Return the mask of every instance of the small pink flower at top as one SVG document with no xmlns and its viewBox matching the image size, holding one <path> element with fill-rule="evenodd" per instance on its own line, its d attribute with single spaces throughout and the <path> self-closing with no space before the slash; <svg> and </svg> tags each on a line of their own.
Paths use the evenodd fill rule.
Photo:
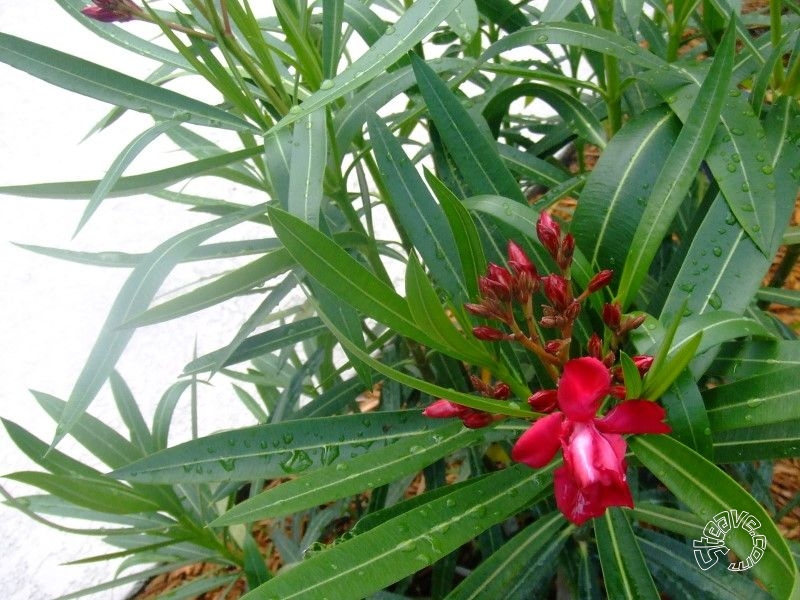
<svg viewBox="0 0 800 600">
<path fill-rule="evenodd" d="M 518 439 L 512 450 L 512 458 L 534 468 L 541 468 L 551 461 L 561 447 L 565 463 L 553 473 L 556 501 L 559 509 L 570 521 L 578 525 L 603 514 L 608 506 L 634 506 L 627 480 L 625 457 L 627 445 L 621 434 L 670 433 L 670 427 L 663 421 L 667 415 L 662 407 L 648 400 L 628 400 L 617 405 L 600 419 L 596 415 L 601 403 L 612 391 L 612 378 L 608 367 L 594 357 L 583 357 L 568 361 L 565 365 L 556 391 L 558 410 L 538 420 Z"/>
<path fill-rule="evenodd" d="M 81 10 L 84 15 L 98 21 L 107 22 L 122 22 L 132 20 L 137 13 L 141 12 L 141 8 L 130 0 L 92 0 L 94 6 L 89 6 Z"/>
</svg>

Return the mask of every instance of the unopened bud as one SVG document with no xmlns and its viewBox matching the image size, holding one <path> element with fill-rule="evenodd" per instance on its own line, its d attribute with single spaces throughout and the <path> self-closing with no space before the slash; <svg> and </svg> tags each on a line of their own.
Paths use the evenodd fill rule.
<svg viewBox="0 0 800 600">
<path fill-rule="evenodd" d="M 587 349 L 589 356 L 600 360 L 602 352 L 602 341 L 596 333 L 592 333 L 592 334 L 587 344 Z"/>
<path fill-rule="evenodd" d="M 542 212 L 537 222 L 536 228 L 538 237 L 542 245 L 555 260 L 557 260 L 560 244 L 560 227 L 547 213 Z"/>
<path fill-rule="evenodd" d="M 613 277 L 613 270 L 603 270 L 596 274 L 590 281 L 588 285 L 588 289 L 589 293 L 593 293 L 599 290 L 608 285 L 611 281 Z"/>
<path fill-rule="evenodd" d="M 494 420 L 491 414 L 481 411 L 476 411 L 472 410 L 468 413 L 461 417 L 463 423 L 467 428 L 474 429 L 485 427 L 491 424 Z"/>
<path fill-rule="evenodd" d="M 557 407 L 557 390 L 540 390 L 529 396 L 527 401 L 528 403 L 534 411 L 544 413 L 551 412 Z"/>
<path fill-rule="evenodd" d="M 614 397 L 620 400 L 625 400 L 627 395 L 626 388 L 622 385 L 612 385 L 609 390 L 609 394 Z"/>
<path fill-rule="evenodd" d="M 632 360 L 637 368 L 639 372 L 640 376 L 644 376 L 648 371 L 652 365 L 655 357 L 648 355 L 637 355 L 632 357 Z"/>
<path fill-rule="evenodd" d="M 646 319 L 646 315 L 642 314 L 635 316 L 626 318 L 621 326 L 621 333 L 627 333 L 637 328 L 643 324 Z"/>
<path fill-rule="evenodd" d="M 479 339 L 485 341 L 501 341 L 507 339 L 507 334 L 497 329 L 486 326 L 475 326 L 472 330 L 474 336 Z"/>
<path fill-rule="evenodd" d="M 563 345 L 563 342 L 560 340 L 552 340 L 547 342 L 544 346 L 545 351 L 549 354 L 554 355 L 552 356 L 557 356 Z"/>
<path fill-rule="evenodd" d="M 457 404 L 445 399 L 440 399 L 427 406 L 423 412 L 424 415 L 431 418 L 446 418 L 461 417 L 469 411 L 472 410 L 467 407 Z"/>
<path fill-rule="evenodd" d="M 573 300 L 567 307 L 563 313 L 565 318 L 570 322 L 574 322 L 580 312 L 581 306 L 579 302 Z"/>
<path fill-rule="evenodd" d="M 510 387 L 505 382 L 500 382 L 493 387 L 491 391 L 491 397 L 495 399 L 502 400 L 508 399 L 511 393 Z"/>
<path fill-rule="evenodd" d="M 561 242 L 557 262 L 562 271 L 567 271 L 571 265 L 575 247 L 575 241 L 572 234 L 567 234 Z"/>
<path fill-rule="evenodd" d="M 535 266 L 523 249 L 517 244 L 509 239 L 507 246 L 508 263 L 517 275 L 525 274 L 532 279 L 536 279 L 538 274 Z"/>
<path fill-rule="evenodd" d="M 566 279 L 559 275 L 548 275 L 541 278 L 544 294 L 550 302 L 553 307 L 560 311 L 565 309 L 571 300 L 569 296 L 568 283 Z"/>
<path fill-rule="evenodd" d="M 607 303 L 603 305 L 602 314 L 602 320 L 611 330 L 616 332 L 620 328 L 621 314 L 621 306 L 617 303 Z"/>
<path fill-rule="evenodd" d="M 141 12 L 141 8 L 133 2 L 124 0 L 92 0 L 94 6 L 89 6 L 81 9 L 82 14 L 97 21 L 106 22 L 124 22 L 132 20 L 135 12 Z"/>
</svg>

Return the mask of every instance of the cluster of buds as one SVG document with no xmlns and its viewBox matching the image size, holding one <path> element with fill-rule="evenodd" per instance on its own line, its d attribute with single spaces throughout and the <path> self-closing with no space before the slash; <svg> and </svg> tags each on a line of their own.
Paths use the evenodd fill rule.
<svg viewBox="0 0 800 600">
<path fill-rule="evenodd" d="M 500 417 L 487 412 L 474 409 L 443 399 L 439 399 L 427 407 L 424 411 L 425 415 L 432 418 L 460 418 L 466 427 L 473 429 L 486 427 Z M 509 396 L 511 391 L 508 385 L 502 382 L 494 385 L 487 384 L 477 377 L 471 375 L 470 379 L 475 390 L 485 397 L 500 400 L 506 400 Z"/>
<path fill-rule="evenodd" d="M 583 292 L 575 296 L 570 275 L 576 242 L 571 234 L 562 235 L 559 224 L 543 212 L 536 225 L 537 235 L 542 246 L 551 256 L 558 269 L 557 273 L 541 275 L 524 250 L 513 241 L 508 241 L 507 252 L 508 268 L 490 263 L 486 274 L 479 279 L 480 298 L 478 302 L 465 304 L 466 310 L 473 314 L 499 323 L 504 328 L 482 325 L 473 328 L 473 334 L 479 339 L 486 341 L 514 340 L 522 344 L 541 359 L 556 377 L 562 365 L 568 360 L 572 329 L 581 309 L 582 302 L 590 295 L 602 289 L 611 282 L 613 271 L 603 270 L 594 275 Z M 541 305 L 541 313 L 537 319 L 534 313 L 533 296 L 540 291 L 547 302 Z M 560 330 L 555 339 L 543 340 L 538 327 Z M 524 326 L 517 321 L 517 315 L 521 312 L 524 318 Z"/>
<path fill-rule="evenodd" d="M 593 333 L 587 343 L 586 356 L 571 359 L 572 331 L 585 299 L 609 285 L 614 273 L 603 269 L 594 275 L 581 293 L 575 295 L 570 275 L 576 242 L 571 234 L 562 235 L 559 225 L 544 213 L 537 223 L 536 230 L 540 243 L 554 261 L 558 272 L 542 276 L 522 248 L 512 241 L 508 243 L 507 268 L 492 263 L 479 282 L 479 302 L 464 305 L 474 315 L 493 321 L 493 326 L 481 325 L 473 328 L 474 337 L 486 341 L 515 341 L 538 357 L 557 386 L 553 389 L 542 389 L 530 395 L 527 402 L 535 412 L 543 414 L 517 441 L 512 450 L 512 459 L 535 468 L 544 467 L 560 450 L 564 464 L 554 471 L 554 486 L 557 506 L 570 521 L 579 525 L 589 519 L 600 516 L 611 506 L 633 506 L 632 494 L 626 481 L 625 434 L 669 433 L 665 410 L 650 400 L 628 398 L 627 384 L 624 371 L 619 362 L 619 349 L 631 332 L 643 323 L 645 317 L 623 315 L 619 303 L 605 303 L 602 309 L 603 336 Z M 457 417 L 469 428 L 484 427 L 504 417 L 441 399 L 426 408 L 423 414 L 437 418 Z M 509 387 L 501 383 L 492 386 L 473 376 L 472 381 L 476 390 L 488 398 L 504 400 L 509 396 Z M 631 358 L 641 378 L 653 364 L 653 356 L 637 355 Z M 533 306 L 534 297 L 540 293 L 546 301 L 537 319 Z M 557 331 L 545 339 L 540 328 Z"/>
<path fill-rule="evenodd" d="M 95 20 L 103 22 L 122 22 L 129 21 L 142 15 L 143 11 L 139 6 L 130 0 L 92 0 L 94 6 L 89 6 L 81 10 L 84 15 Z"/>
</svg>

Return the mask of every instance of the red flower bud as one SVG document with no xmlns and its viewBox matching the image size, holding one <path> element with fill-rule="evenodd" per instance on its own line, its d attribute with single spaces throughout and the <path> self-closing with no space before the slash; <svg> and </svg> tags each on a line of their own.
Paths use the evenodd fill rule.
<svg viewBox="0 0 800 600">
<path fill-rule="evenodd" d="M 553 411 L 557 405 L 557 390 L 540 390 L 531 395 L 528 399 L 528 403 L 534 411 L 545 413 Z"/>
<path fill-rule="evenodd" d="M 467 407 L 457 404 L 445 399 L 440 399 L 427 406 L 423 412 L 424 415 L 431 418 L 446 418 L 461 417 L 469 411 L 472 410 Z"/>
<path fill-rule="evenodd" d="M 133 19 L 136 11 L 142 11 L 138 6 L 129 0 L 92 0 L 94 6 L 89 6 L 81 10 L 84 15 L 95 20 L 103 22 L 124 22 Z"/>
<path fill-rule="evenodd" d="M 602 352 L 602 341 L 596 333 L 592 333 L 592 335 L 589 340 L 587 344 L 588 355 L 599 360 L 600 360 Z"/>
<path fill-rule="evenodd" d="M 491 392 L 491 397 L 495 399 L 504 400 L 508 398 L 511 393 L 511 389 L 506 383 L 500 382 L 494 386 Z"/>
<path fill-rule="evenodd" d="M 497 329 L 486 326 L 475 326 L 472 330 L 474 336 L 479 339 L 485 341 L 501 341 L 507 339 L 507 334 Z"/>
<path fill-rule="evenodd" d="M 490 425 L 494 419 L 491 414 L 481 411 L 477 411 L 471 410 L 470 412 L 462 417 L 462 422 L 467 428 L 476 429 Z"/>
<path fill-rule="evenodd" d="M 561 244 L 557 262 L 562 271 L 567 271 L 571 265 L 575 247 L 575 240 L 571 233 L 565 236 L 562 241 Z"/>
<path fill-rule="evenodd" d="M 643 314 L 632 317 L 626 318 L 622 324 L 621 329 L 621 333 L 627 333 L 637 328 L 644 323 L 646 319 L 646 315 Z"/>
<path fill-rule="evenodd" d="M 609 394 L 616 398 L 620 400 L 625 400 L 627 395 L 626 388 L 622 385 L 612 385 L 609 390 Z"/>
<path fill-rule="evenodd" d="M 547 213 L 542 212 L 537 222 L 536 228 L 538 237 L 542 245 L 555 260 L 557 259 L 560 245 L 560 227 Z"/>
<path fill-rule="evenodd" d="M 621 306 L 617 303 L 607 303 L 603 305 L 602 314 L 602 320 L 612 331 L 616 331 L 620 328 L 621 314 Z"/>
<path fill-rule="evenodd" d="M 588 289 L 589 293 L 593 293 L 601 289 L 610 283 L 613 277 L 613 270 L 603 270 L 596 274 L 590 281 L 588 285 Z"/>
<path fill-rule="evenodd" d="M 465 309 L 472 314 L 480 317 L 489 318 L 496 318 L 496 314 L 492 309 L 492 307 L 482 303 L 465 303 L 464 306 Z"/>
<path fill-rule="evenodd" d="M 567 280 L 563 277 L 559 275 L 549 275 L 541 278 L 543 289 L 545 295 L 552 305 L 557 310 L 562 311 L 566 308 L 571 300 L 568 289 L 569 288 Z"/>
<path fill-rule="evenodd" d="M 487 275 L 479 278 L 479 288 L 484 295 L 492 298 L 496 298 L 503 301 L 507 301 L 511 299 L 513 280 L 511 273 L 505 268 L 495 264 L 489 263 Z"/>
<path fill-rule="evenodd" d="M 538 276 L 536 268 L 523 249 L 517 244 L 509 239 L 507 246 L 508 263 L 519 277 L 523 273 L 535 280 Z"/>
<path fill-rule="evenodd" d="M 552 340 L 545 343 L 544 348 L 547 353 L 553 355 L 557 355 L 562 346 L 562 340 Z"/>
<path fill-rule="evenodd" d="M 632 360 L 637 368 L 641 376 L 644 376 L 651 367 L 655 357 L 648 355 L 637 355 L 632 357 Z"/>
</svg>

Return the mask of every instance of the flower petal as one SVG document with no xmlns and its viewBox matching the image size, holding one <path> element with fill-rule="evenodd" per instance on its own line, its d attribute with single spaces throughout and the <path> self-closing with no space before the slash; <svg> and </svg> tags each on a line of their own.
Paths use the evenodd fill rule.
<svg viewBox="0 0 800 600">
<path fill-rule="evenodd" d="M 517 462 L 523 463 L 534 468 L 541 468 L 552 460 L 561 445 L 560 434 L 562 426 L 563 416 L 560 412 L 555 412 L 534 422 L 532 426 L 520 436 L 512 449 L 512 458 Z"/>
<path fill-rule="evenodd" d="M 558 385 L 558 400 L 559 406 L 569 420 L 576 421 L 587 421 L 593 418 L 599 407 L 600 402 L 610 391 L 611 375 L 607 367 L 598 359 L 591 357 L 583 357 L 568 361 L 564 367 L 563 373 Z"/>
<path fill-rule="evenodd" d="M 589 519 L 601 516 L 609 506 L 625 506 L 633 509 L 633 501 L 629 487 L 625 482 L 608 485 L 594 484 L 587 487 L 581 487 L 567 467 L 562 466 L 554 472 L 554 487 L 557 506 L 567 519 L 579 526 Z"/>
<path fill-rule="evenodd" d="M 625 466 L 624 457 L 627 445 L 620 435 L 612 434 L 605 435 L 597 430 L 593 423 L 577 423 L 568 438 L 563 440 L 565 465 L 569 468 L 573 476 L 580 487 L 584 488 L 597 483 L 604 485 L 625 482 Z"/>
<path fill-rule="evenodd" d="M 672 430 L 669 425 L 663 422 L 666 417 L 666 412 L 663 407 L 651 401 L 643 400 L 629 400 L 614 407 L 602 418 L 595 421 L 597 427 L 601 432 L 622 434 L 626 433 L 643 434 L 647 433 L 658 434 L 668 433 Z"/>
</svg>

